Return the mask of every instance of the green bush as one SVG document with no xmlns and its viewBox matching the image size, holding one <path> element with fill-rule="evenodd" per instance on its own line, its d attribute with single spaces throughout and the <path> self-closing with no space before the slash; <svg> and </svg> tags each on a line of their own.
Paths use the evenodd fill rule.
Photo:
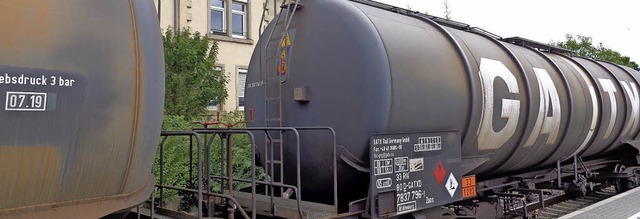
<svg viewBox="0 0 640 219">
<path fill-rule="evenodd" d="M 193 141 L 193 158 L 191 180 L 189 178 L 189 137 L 175 136 L 167 138 L 162 148 L 162 151 L 158 150 L 154 167 L 154 174 L 156 177 L 156 183 L 160 183 L 160 152 L 162 152 L 164 164 L 162 173 L 163 175 L 163 184 L 168 185 L 187 188 L 196 189 L 197 165 L 197 159 L 195 139 Z M 251 179 L 251 145 L 248 136 L 239 134 L 232 136 L 233 172 L 234 179 Z M 224 155 L 226 158 L 226 145 L 221 145 L 220 137 L 216 137 L 211 145 L 210 152 L 210 167 L 212 175 L 220 176 L 222 171 L 226 172 L 226 160 L 222 160 Z M 174 190 L 164 189 L 163 194 L 163 201 L 168 202 L 177 201 L 179 197 L 182 201 L 181 206 L 182 211 L 188 209 L 196 203 L 195 195 L 188 193 L 178 192 Z M 190 130 L 193 128 L 202 128 L 202 125 L 195 125 L 180 116 L 165 116 L 163 122 L 163 130 Z M 242 112 L 232 112 L 221 117 L 221 122 L 235 124 L 239 127 L 244 127 Z M 256 167 L 256 180 L 266 180 L 269 178 L 263 168 Z M 211 180 L 211 191 L 217 192 L 221 192 L 221 181 L 213 178 Z M 238 190 L 242 188 L 249 187 L 249 183 L 234 181 L 234 190 Z M 202 145 L 206 144 L 204 135 L 199 135 L 202 141 Z M 155 192 L 154 198 L 159 201 L 159 192 Z M 227 128 L 223 125 L 218 125 L 217 128 Z M 211 134 L 206 136 L 207 141 L 211 138 Z M 204 153 L 201 154 L 204 160 Z"/>
<path fill-rule="evenodd" d="M 189 172 L 189 136 L 170 136 L 158 150 L 153 171 L 156 178 L 156 183 L 160 183 L 160 165 L 161 151 L 163 161 L 162 184 L 180 187 L 187 187 Z M 163 120 L 162 130 L 190 130 L 194 127 L 182 117 L 178 116 L 165 115 Z M 163 189 L 163 201 L 168 202 L 178 200 L 177 191 L 173 190 Z M 155 192 L 154 198 L 159 199 L 160 192 Z M 195 165 L 193 165 L 193 169 L 195 172 Z M 194 162 L 196 155 L 194 152 Z M 194 151 L 196 151 L 194 143 Z"/>
<path fill-rule="evenodd" d="M 232 166 L 233 172 L 233 177 L 236 179 L 251 179 L 251 144 L 248 136 L 244 134 L 235 134 L 231 136 L 232 146 L 233 162 Z M 213 175 L 220 176 L 223 172 L 226 173 L 226 158 L 222 164 L 222 156 L 226 157 L 226 145 L 222 145 L 218 134 L 211 145 L 211 161 L 210 166 Z M 220 116 L 220 124 L 208 127 L 210 128 L 227 128 L 228 125 L 233 125 L 234 128 L 241 128 L 246 127 L 244 123 L 244 115 L 242 111 L 233 111 Z M 256 167 L 256 180 L 267 180 L 267 174 L 262 167 Z M 220 193 L 221 189 L 220 180 L 212 180 L 212 190 Z M 233 189 L 237 190 L 241 188 L 249 187 L 250 183 L 245 183 L 234 181 Z M 208 135 L 207 140 L 212 136 Z M 222 150 L 223 154 L 220 153 Z"/>
</svg>

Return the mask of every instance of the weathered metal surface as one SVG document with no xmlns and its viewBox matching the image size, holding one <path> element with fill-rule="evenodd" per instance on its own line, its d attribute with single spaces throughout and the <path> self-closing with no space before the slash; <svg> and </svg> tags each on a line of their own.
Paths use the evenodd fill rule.
<svg viewBox="0 0 640 219">
<path fill-rule="evenodd" d="M 282 89 L 282 124 L 286 126 L 330 126 L 336 130 L 339 145 L 347 149 L 345 157 L 354 157 L 367 163 L 369 159 L 368 140 L 373 133 L 421 132 L 459 130 L 462 137 L 462 171 L 484 180 L 500 174 L 528 171 L 574 156 L 593 157 L 621 147 L 623 141 L 636 139 L 640 130 L 638 115 L 638 75 L 632 70 L 603 62 L 551 53 L 527 46 L 524 41 L 503 41 L 485 32 L 451 21 L 434 22 L 430 17 L 367 1 L 345 1 L 339 0 L 303 1 L 304 7 L 295 13 L 287 32 L 296 34 L 291 46 L 282 47 L 279 42 L 285 25 L 270 25 L 254 51 L 247 79 L 245 108 L 255 111 L 251 125 L 264 126 L 266 118 L 275 117 L 267 113 L 279 108 L 264 98 L 272 95 L 264 92 Z M 319 136 L 301 138 L 303 146 L 302 194 L 305 200 L 329 201 L 331 176 L 328 141 Z M 340 198 L 362 197 L 366 194 L 367 174 L 341 163 L 338 168 Z M 294 148 L 285 146 L 285 178 L 294 179 L 292 156 Z M 296 101 L 295 92 L 296 87 L 305 87 L 309 101 Z M 278 71 L 282 51 L 286 52 L 286 75 Z M 265 82 L 274 77 L 283 77 L 287 80 L 281 84 Z M 266 38 L 275 26 L 275 33 L 271 40 Z M 284 137 L 285 145 L 293 139 Z"/>
<path fill-rule="evenodd" d="M 74 214 L 80 217 L 99 217 L 136 204 L 148 198 L 153 184 L 151 171 L 160 129 L 164 89 L 164 66 L 159 27 L 152 1 L 136 0 L 124 1 L 101 1 L 62 0 L 58 1 L 0 1 L 0 104 L 0 213 L 0 217 L 31 217 L 36 214 L 48 218 L 74 218 Z"/>
</svg>

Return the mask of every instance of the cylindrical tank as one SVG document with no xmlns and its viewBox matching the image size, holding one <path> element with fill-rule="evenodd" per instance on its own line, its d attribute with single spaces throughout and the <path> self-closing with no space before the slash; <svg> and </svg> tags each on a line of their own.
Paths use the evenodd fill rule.
<svg viewBox="0 0 640 219">
<path fill-rule="evenodd" d="M 286 32 L 284 14 L 278 26 L 272 23 L 262 36 L 252 57 L 247 80 L 245 109 L 253 109 L 253 126 L 278 126 L 273 121 L 282 122 L 282 126 L 329 126 L 335 129 L 339 145 L 356 158 L 367 163 L 370 136 L 376 133 L 417 132 L 460 130 L 462 137 L 462 163 L 465 174 L 475 174 L 482 180 L 501 174 L 529 171 L 576 155 L 590 157 L 618 148 L 623 140 L 636 139 L 640 130 L 638 113 L 640 101 L 638 93 L 639 74 L 630 68 L 584 58 L 572 57 L 498 39 L 482 31 L 455 25 L 441 25 L 422 15 L 395 13 L 391 6 L 340 0 L 301 1 L 302 7 L 297 9 Z M 313 200 L 331 194 L 332 148 L 326 136 L 309 134 L 302 141 L 302 198 Z M 361 174 L 342 162 L 338 166 L 340 194 L 366 191 L 368 174 Z M 295 147 L 284 144 L 285 178 L 295 179 Z M 274 104 L 274 100 L 281 101 L 281 106 Z M 260 145 L 259 150 L 264 156 L 264 149 Z M 286 43 L 279 43 L 283 35 Z M 275 26 L 274 34 L 268 37 Z"/>
<path fill-rule="evenodd" d="M 140 203 L 149 198 L 155 182 L 151 172 L 161 126 L 164 92 L 164 66 L 161 36 L 156 12 L 152 0 L 112 1 L 57 0 L 53 1 L 0 1 L 0 104 L 0 218 L 98 218 Z"/>
</svg>

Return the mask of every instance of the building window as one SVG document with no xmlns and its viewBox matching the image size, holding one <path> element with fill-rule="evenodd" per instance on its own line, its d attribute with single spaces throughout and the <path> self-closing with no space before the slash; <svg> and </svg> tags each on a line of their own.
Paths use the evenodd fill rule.
<svg viewBox="0 0 640 219">
<path fill-rule="evenodd" d="M 248 14 L 248 0 L 210 0 L 210 33 L 219 34 L 230 36 L 236 38 L 247 38 L 248 20 L 247 18 Z"/>
<path fill-rule="evenodd" d="M 220 104 L 221 103 L 215 100 L 211 100 L 208 105 L 207 108 L 208 111 L 218 111 L 221 109 Z M 223 68 L 220 66 L 216 66 L 213 71 L 220 72 L 220 74 L 224 74 Z M 218 78 L 216 78 L 213 80 L 218 80 Z"/>
<path fill-rule="evenodd" d="M 238 110 L 244 110 L 244 106 L 245 88 L 247 73 L 247 69 L 240 68 L 238 69 L 237 86 L 238 106 Z"/>
<path fill-rule="evenodd" d="M 232 6 L 232 35 L 233 37 L 244 38 L 246 37 L 246 9 L 247 4 L 242 2 L 237 1 L 233 1 Z"/>
<path fill-rule="evenodd" d="M 226 25 L 225 0 L 209 0 L 211 1 L 210 10 L 210 31 L 213 33 L 225 33 L 226 31 Z"/>
</svg>

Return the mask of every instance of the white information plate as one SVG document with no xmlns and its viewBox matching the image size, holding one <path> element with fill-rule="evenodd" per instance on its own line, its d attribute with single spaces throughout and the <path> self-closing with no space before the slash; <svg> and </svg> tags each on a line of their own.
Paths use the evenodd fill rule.
<svg viewBox="0 0 640 219">
<path fill-rule="evenodd" d="M 6 91 L 5 111 L 45 111 L 47 102 L 47 93 L 31 92 L 26 92 Z"/>
</svg>

